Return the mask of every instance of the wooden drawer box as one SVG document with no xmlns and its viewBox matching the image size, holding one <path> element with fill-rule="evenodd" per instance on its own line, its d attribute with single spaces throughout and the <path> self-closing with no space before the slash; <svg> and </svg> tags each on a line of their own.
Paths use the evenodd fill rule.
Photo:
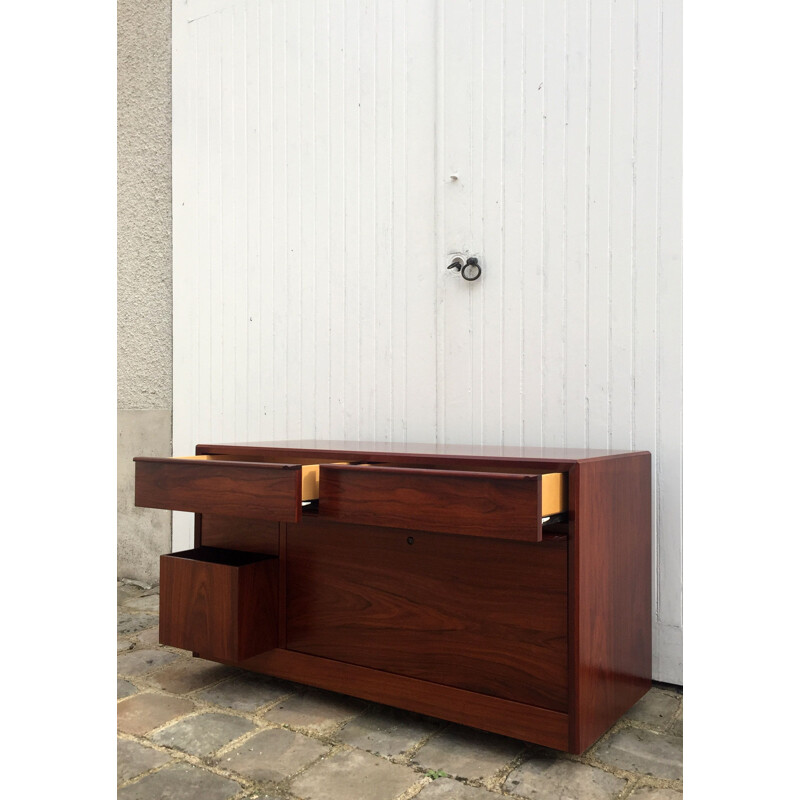
<svg viewBox="0 0 800 800">
<path fill-rule="evenodd" d="M 542 517 L 567 511 L 566 478 L 561 472 L 538 474 L 530 470 L 505 471 L 429 468 L 367 464 L 329 464 L 320 467 L 320 517 L 343 522 L 533 542 L 542 541 Z"/>
<path fill-rule="evenodd" d="M 278 625 L 278 559 L 269 555 L 206 547 L 160 556 L 160 643 L 193 651 L 202 657 L 224 661 L 238 661 L 264 652 L 276 646 Z"/>
<path fill-rule="evenodd" d="M 137 506 L 287 522 L 296 522 L 300 519 L 303 501 L 316 499 L 319 495 L 319 464 L 273 463 L 261 459 L 220 455 L 198 455 L 179 458 L 136 457 L 135 502 Z"/>
</svg>

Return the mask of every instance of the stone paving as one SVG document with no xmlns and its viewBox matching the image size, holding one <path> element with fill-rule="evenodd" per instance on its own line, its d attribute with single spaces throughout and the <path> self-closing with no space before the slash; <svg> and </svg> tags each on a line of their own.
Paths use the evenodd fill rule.
<svg viewBox="0 0 800 800">
<path fill-rule="evenodd" d="M 657 684 L 633 709 L 583 755 L 576 757 L 521 742 L 345 696 L 273 679 L 191 657 L 189 652 L 158 645 L 158 587 L 147 588 L 118 580 L 118 800 L 412 800 L 496 800 L 500 797 L 534 800 L 672 800 L 682 799 L 682 689 Z"/>
</svg>

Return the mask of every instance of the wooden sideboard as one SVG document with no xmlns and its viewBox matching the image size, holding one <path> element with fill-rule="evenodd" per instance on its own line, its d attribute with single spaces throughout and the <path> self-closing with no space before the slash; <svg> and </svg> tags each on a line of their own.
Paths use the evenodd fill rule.
<svg viewBox="0 0 800 800">
<path fill-rule="evenodd" d="M 406 709 L 574 753 L 582 753 L 649 689 L 651 672 L 651 460 L 648 452 L 317 441 L 198 445 L 195 455 L 182 458 L 136 458 L 136 505 L 195 512 L 195 548 L 161 557 L 160 641 L 208 659 Z"/>
</svg>

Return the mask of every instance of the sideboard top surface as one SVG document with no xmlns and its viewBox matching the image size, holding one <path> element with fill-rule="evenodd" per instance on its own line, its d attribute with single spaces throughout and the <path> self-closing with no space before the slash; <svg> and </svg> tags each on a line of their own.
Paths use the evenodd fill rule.
<svg viewBox="0 0 800 800">
<path fill-rule="evenodd" d="M 341 440 L 285 440 L 283 441 L 234 443 L 200 444 L 196 448 L 199 454 L 210 451 L 220 454 L 254 450 L 275 451 L 292 451 L 296 456 L 308 455 L 342 457 L 354 457 L 360 459 L 394 457 L 439 457 L 463 459 L 476 459 L 540 461 L 569 464 L 585 461 L 606 459 L 629 455 L 633 451 L 552 447 L 525 447 L 513 446 L 380 442 L 347 441 Z"/>
</svg>

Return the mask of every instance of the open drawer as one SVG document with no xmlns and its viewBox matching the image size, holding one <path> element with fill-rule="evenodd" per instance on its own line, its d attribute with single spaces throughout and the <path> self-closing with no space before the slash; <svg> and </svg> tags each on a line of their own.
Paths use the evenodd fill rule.
<svg viewBox="0 0 800 800">
<path fill-rule="evenodd" d="M 206 658 L 225 661 L 238 661 L 258 654 L 277 646 L 278 594 L 278 558 L 268 555 L 209 547 L 199 548 L 160 556 L 160 594 L 159 643 L 193 651 Z"/>
<path fill-rule="evenodd" d="M 135 502 L 136 506 L 286 522 L 300 521 L 303 502 L 319 497 L 319 464 L 287 463 L 269 463 L 255 457 L 233 457 L 225 455 L 200 455 L 177 458 L 135 457 Z"/>
<path fill-rule="evenodd" d="M 542 541 L 542 517 L 568 511 L 566 474 L 558 472 L 541 474 L 522 468 L 500 468 L 496 471 L 459 470 L 370 464 L 332 464 L 321 466 L 319 516 L 342 522 L 535 542 Z"/>
</svg>

